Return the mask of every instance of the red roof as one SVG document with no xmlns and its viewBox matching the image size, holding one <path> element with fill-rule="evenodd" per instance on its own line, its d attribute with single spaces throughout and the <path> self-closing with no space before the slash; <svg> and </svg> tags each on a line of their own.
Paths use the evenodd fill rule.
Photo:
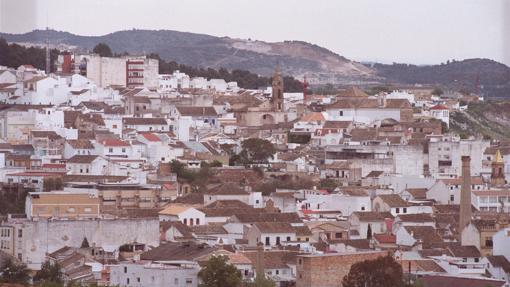
<svg viewBox="0 0 510 287">
<path fill-rule="evenodd" d="M 449 110 L 449 108 L 443 105 L 437 105 L 430 108 L 432 110 Z"/>
<path fill-rule="evenodd" d="M 102 144 L 105 146 L 130 146 L 129 144 L 119 139 L 106 139 L 102 141 Z"/>
<path fill-rule="evenodd" d="M 147 140 L 153 142 L 159 142 L 161 141 L 159 137 L 156 135 L 152 133 L 143 133 L 142 136 Z"/>
<path fill-rule="evenodd" d="M 384 233 L 382 234 L 374 234 L 374 239 L 378 241 L 379 243 L 392 244 L 396 243 L 396 236 L 392 234 Z"/>
</svg>

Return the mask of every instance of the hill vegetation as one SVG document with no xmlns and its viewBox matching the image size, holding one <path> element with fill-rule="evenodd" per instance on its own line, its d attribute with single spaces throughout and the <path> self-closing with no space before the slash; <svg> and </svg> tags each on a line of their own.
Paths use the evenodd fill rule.
<svg viewBox="0 0 510 287">
<path fill-rule="evenodd" d="M 510 101 L 490 101 L 486 102 L 474 103 L 469 104 L 468 109 L 464 111 L 458 111 L 451 114 L 450 121 L 450 131 L 456 132 L 463 138 L 467 138 L 470 136 L 482 136 L 486 138 L 499 139 L 510 139 Z"/>
</svg>

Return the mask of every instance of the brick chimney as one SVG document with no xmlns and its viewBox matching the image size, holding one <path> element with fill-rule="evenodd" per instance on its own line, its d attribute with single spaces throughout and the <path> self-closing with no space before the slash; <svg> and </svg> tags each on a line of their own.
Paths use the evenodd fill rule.
<svg viewBox="0 0 510 287">
<path fill-rule="evenodd" d="M 256 278 L 263 279 L 265 278 L 264 263 L 264 248 L 262 243 L 260 241 L 257 245 L 257 249 L 256 264 Z"/>
<path fill-rule="evenodd" d="M 460 201 L 460 207 L 459 230 L 459 236 L 463 229 L 470 223 L 471 219 L 471 183 L 470 160 L 469 156 L 461 156 L 462 164 L 462 179 Z"/>
</svg>

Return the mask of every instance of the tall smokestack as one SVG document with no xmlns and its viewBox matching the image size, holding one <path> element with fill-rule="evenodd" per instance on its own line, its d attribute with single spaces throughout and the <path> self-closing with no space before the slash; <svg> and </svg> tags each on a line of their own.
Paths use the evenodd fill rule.
<svg viewBox="0 0 510 287">
<path fill-rule="evenodd" d="M 470 156 L 461 156 L 462 164 L 462 181 L 461 188 L 460 207 L 459 230 L 460 234 L 464 228 L 470 223 L 471 219 L 471 183 L 470 160 Z"/>
<path fill-rule="evenodd" d="M 265 278 L 264 265 L 264 249 L 263 244 L 259 242 L 259 243 L 257 246 L 256 266 L 256 279 L 258 279 L 260 280 Z"/>
</svg>

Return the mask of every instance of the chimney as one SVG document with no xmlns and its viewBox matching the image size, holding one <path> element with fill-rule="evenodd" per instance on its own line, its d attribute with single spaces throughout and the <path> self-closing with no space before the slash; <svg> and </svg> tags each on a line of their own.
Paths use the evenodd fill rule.
<svg viewBox="0 0 510 287">
<path fill-rule="evenodd" d="M 461 156 L 462 164 L 462 181 L 461 188 L 460 205 L 459 232 L 459 237 L 461 234 L 463 229 L 470 223 L 471 219 L 471 183 L 470 160 L 469 156 Z"/>
<path fill-rule="evenodd" d="M 259 279 L 263 279 L 265 278 L 264 265 L 264 248 L 262 243 L 260 241 L 257 245 L 257 249 L 256 266 L 256 278 Z"/>
</svg>

